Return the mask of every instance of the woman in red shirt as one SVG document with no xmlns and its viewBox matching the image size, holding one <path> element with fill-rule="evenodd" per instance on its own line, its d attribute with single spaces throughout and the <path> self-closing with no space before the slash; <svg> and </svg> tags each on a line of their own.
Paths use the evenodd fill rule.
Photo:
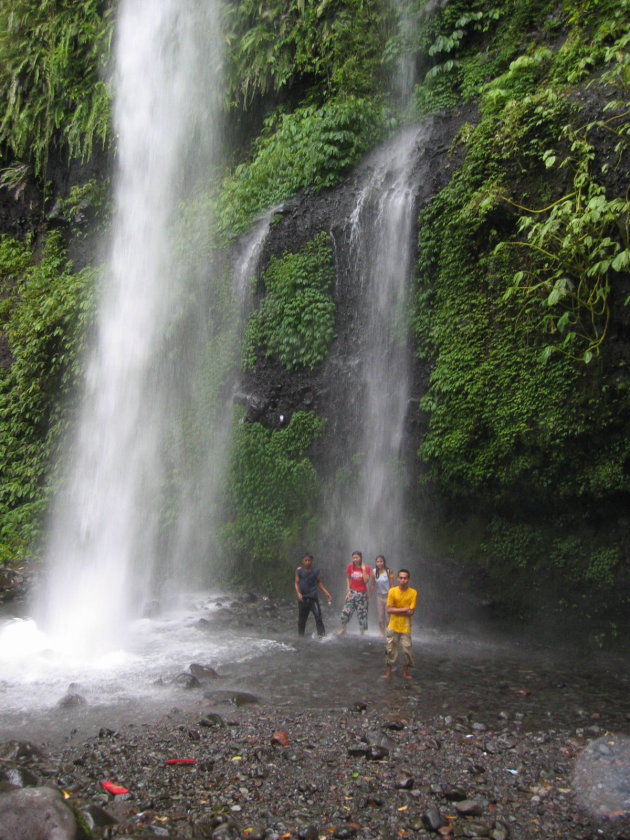
<svg viewBox="0 0 630 840">
<path fill-rule="evenodd" d="M 361 552 L 355 551 L 352 555 L 352 560 L 346 569 L 346 577 L 347 587 L 344 606 L 341 613 L 341 627 L 336 634 L 340 636 L 345 633 L 352 614 L 356 611 L 361 635 L 367 630 L 368 610 L 368 584 L 370 577 L 370 567 L 364 565 Z"/>
</svg>

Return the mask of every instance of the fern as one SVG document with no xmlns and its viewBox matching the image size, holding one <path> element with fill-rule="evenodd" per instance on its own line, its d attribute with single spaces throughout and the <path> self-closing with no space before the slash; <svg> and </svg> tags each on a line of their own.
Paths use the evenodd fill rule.
<svg viewBox="0 0 630 840">
<path fill-rule="evenodd" d="M 108 59 L 112 29 L 111 11 L 103 11 L 100 0 L 61 0 L 42 0 L 36 4 L 27 0 L 0 0 L 0 95 L 4 104 L 0 117 L 0 141 L 12 157 L 32 165 L 36 176 L 45 177 L 50 150 L 55 144 L 64 147 L 69 157 L 90 158 L 96 142 L 105 147 L 109 133 L 110 93 L 98 74 Z"/>
</svg>

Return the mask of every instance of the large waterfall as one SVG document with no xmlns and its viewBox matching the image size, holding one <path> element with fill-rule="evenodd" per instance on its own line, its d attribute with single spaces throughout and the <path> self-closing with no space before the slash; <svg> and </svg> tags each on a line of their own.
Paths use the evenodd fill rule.
<svg viewBox="0 0 630 840">
<path fill-rule="evenodd" d="M 180 217 L 186 214 L 188 237 L 194 223 L 201 239 L 208 235 L 209 221 L 200 199 L 187 214 L 182 202 L 191 205 L 216 164 L 220 147 L 221 40 L 218 29 L 218 3 L 199 0 L 153 0 L 147 3 L 122 0 L 117 25 L 115 57 L 115 125 L 117 144 L 113 228 L 92 350 L 88 360 L 81 414 L 65 483 L 54 508 L 46 561 L 50 577 L 40 605 L 41 623 L 50 635 L 92 648 L 100 641 L 110 644 L 124 628 L 126 619 L 143 613 L 159 576 L 168 576 L 168 552 L 188 550 L 185 541 L 165 529 L 164 507 L 172 503 L 173 486 L 182 481 L 187 469 L 173 460 L 181 454 L 182 425 L 200 351 L 206 344 L 204 300 L 212 304 L 204 290 L 209 281 L 203 261 L 192 259 L 181 241 Z"/>
</svg>

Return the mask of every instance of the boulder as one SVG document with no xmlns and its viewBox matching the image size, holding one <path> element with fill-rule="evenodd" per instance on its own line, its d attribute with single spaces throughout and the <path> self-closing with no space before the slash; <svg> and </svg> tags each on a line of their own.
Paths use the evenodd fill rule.
<svg viewBox="0 0 630 840">
<path fill-rule="evenodd" d="M 0 794 L 0 840 L 81 840 L 85 835 L 79 828 L 73 812 L 66 804 L 58 791 L 48 787 L 35 787 L 18 789 Z"/>
</svg>

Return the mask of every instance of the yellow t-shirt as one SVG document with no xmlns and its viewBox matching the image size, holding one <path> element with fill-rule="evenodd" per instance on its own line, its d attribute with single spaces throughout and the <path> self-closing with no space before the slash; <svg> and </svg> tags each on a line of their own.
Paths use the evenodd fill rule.
<svg viewBox="0 0 630 840">
<path fill-rule="evenodd" d="M 403 592 L 397 585 L 389 590 L 387 601 L 387 606 L 397 608 L 410 608 L 415 610 L 417 597 L 417 591 L 410 587 Z M 388 629 L 398 633 L 411 633 L 411 616 L 393 614 L 389 615 Z"/>
</svg>

